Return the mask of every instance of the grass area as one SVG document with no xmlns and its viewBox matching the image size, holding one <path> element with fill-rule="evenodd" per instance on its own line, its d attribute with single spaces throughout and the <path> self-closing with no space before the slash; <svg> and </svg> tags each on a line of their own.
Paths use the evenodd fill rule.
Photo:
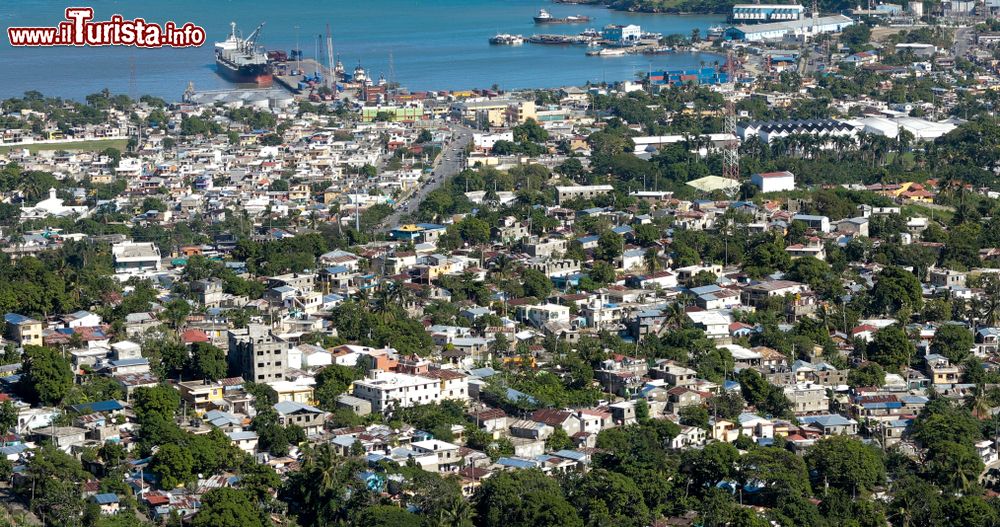
<svg viewBox="0 0 1000 527">
<path fill-rule="evenodd" d="M 906 215 L 914 216 L 915 215 L 930 218 L 948 225 L 951 222 L 954 212 L 949 210 L 945 210 L 935 207 L 933 208 L 921 205 L 913 204 L 908 204 L 902 206 L 902 212 Z"/>
<path fill-rule="evenodd" d="M 26 148 L 33 153 L 40 151 L 101 151 L 109 147 L 124 151 L 128 143 L 128 139 L 103 139 L 99 140 L 91 140 L 56 143 L 45 143 L 22 145 L 14 145 L 0 146 L 0 154 L 5 154 L 9 152 L 13 149 L 21 149 Z"/>
</svg>

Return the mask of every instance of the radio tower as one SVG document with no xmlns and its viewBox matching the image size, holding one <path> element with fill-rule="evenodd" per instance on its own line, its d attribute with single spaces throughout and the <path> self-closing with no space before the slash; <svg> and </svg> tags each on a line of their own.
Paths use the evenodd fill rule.
<svg viewBox="0 0 1000 527">
<path fill-rule="evenodd" d="M 726 102 L 724 118 L 724 132 L 734 137 L 736 136 L 736 115 L 734 102 L 737 70 L 736 65 L 735 58 L 731 50 L 727 55 L 727 59 L 726 68 L 728 76 L 727 80 L 733 84 L 733 92 L 726 98 Z M 723 172 L 722 177 L 735 180 L 739 180 L 740 176 L 739 159 L 739 143 L 735 140 L 731 140 L 727 142 L 723 151 Z"/>
</svg>

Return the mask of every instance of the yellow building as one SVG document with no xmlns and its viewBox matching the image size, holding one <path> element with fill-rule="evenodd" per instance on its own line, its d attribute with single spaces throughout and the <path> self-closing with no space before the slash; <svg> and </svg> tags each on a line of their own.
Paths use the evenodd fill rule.
<svg viewBox="0 0 1000 527">
<path fill-rule="evenodd" d="M 180 392 L 181 398 L 184 401 L 193 409 L 196 414 L 200 415 L 211 409 L 212 406 L 223 399 L 224 389 L 222 385 L 216 382 L 210 382 L 199 380 L 194 381 L 180 382 L 176 384 Z"/>
<path fill-rule="evenodd" d="M 314 391 L 312 386 L 300 384 L 288 381 L 275 381 L 267 384 L 277 392 L 278 402 L 287 401 L 295 402 L 305 404 L 313 404 Z"/>
<path fill-rule="evenodd" d="M 7 313 L 5 316 L 5 322 L 6 326 L 5 331 L 6 338 L 15 342 L 22 346 L 30 345 L 37 346 L 43 346 L 43 326 L 42 322 L 36 320 L 16 313 Z"/>
</svg>

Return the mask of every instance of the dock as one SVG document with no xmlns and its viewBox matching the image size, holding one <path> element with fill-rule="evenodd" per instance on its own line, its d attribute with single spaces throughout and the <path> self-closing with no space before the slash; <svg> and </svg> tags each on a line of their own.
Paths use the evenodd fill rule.
<svg viewBox="0 0 1000 527">
<path fill-rule="evenodd" d="M 306 77 L 312 78 L 318 73 L 323 83 L 330 74 L 327 67 L 319 63 L 313 59 L 303 59 L 298 61 L 274 62 L 274 80 L 279 84 L 293 93 L 298 94 L 303 93 L 304 90 L 299 90 L 299 83 Z M 292 72 L 297 69 L 301 70 L 293 76 Z"/>
</svg>

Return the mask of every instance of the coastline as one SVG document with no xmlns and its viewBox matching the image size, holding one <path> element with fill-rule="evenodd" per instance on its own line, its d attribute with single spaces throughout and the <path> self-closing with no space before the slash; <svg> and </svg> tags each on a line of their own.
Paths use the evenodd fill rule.
<svg viewBox="0 0 1000 527">
<path fill-rule="evenodd" d="M 722 3 L 714 4 L 714 8 L 702 10 L 685 10 L 670 8 L 661 9 L 651 8 L 635 7 L 624 8 L 617 2 L 611 2 L 603 0 L 553 0 L 555 4 L 576 5 L 584 5 L 598 7 L 603 7 L 613 11 L 625 13 L 657 14 L 681 16 L 714 15 L 725 15 L 729 14 L 731 8 L 731 4 Z M 678 5 L 684 5 L 688 0 L 679 0 Z"/>
</svg>

